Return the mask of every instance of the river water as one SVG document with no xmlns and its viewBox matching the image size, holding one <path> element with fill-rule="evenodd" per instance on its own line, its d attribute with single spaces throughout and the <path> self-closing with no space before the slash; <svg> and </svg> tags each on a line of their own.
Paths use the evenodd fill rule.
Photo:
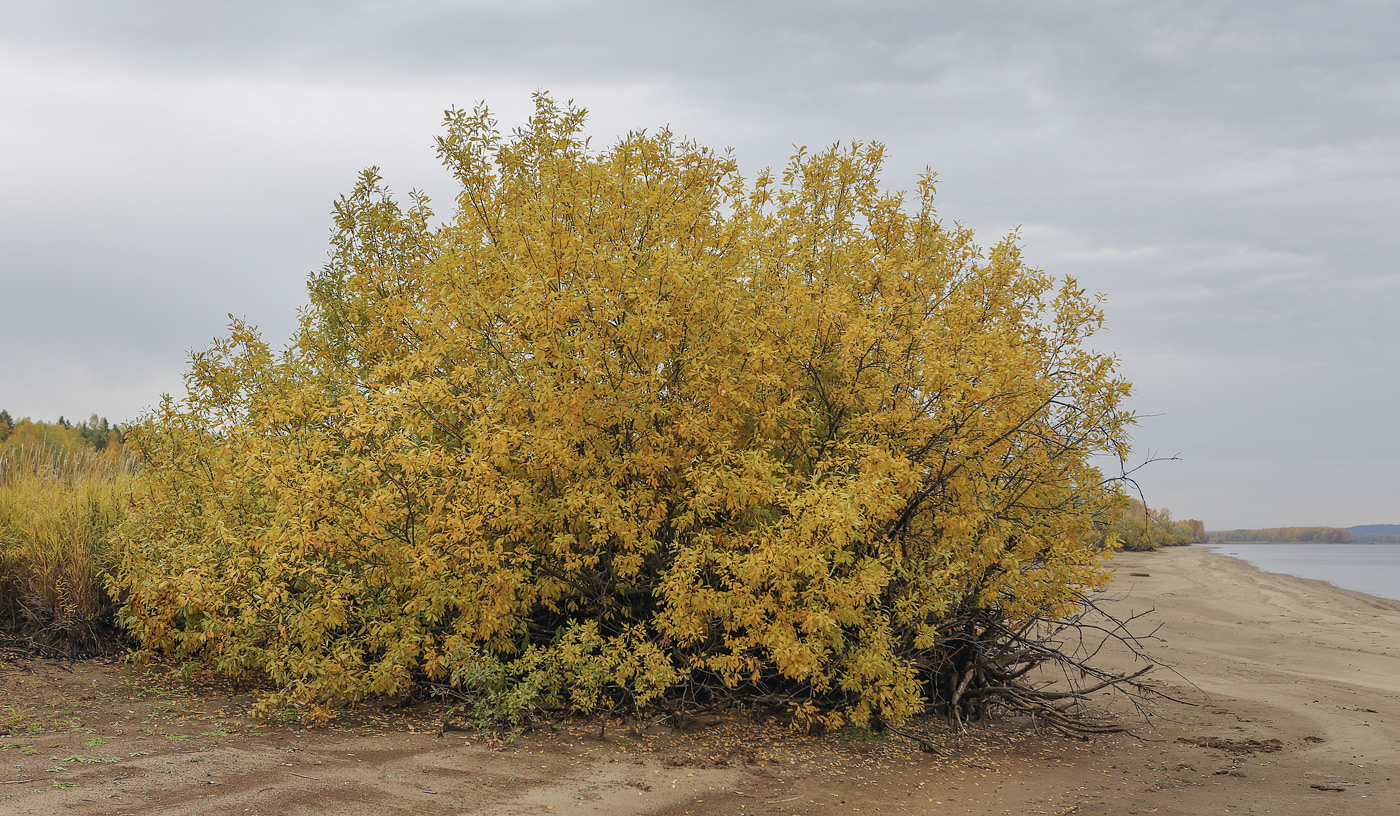
<svg viewBox="0 0 1400 816">
<path fill-rule="evenodd" d="M 1241 559 L 1264 571 L 1326 581 L 1342 588 L 1400 601 L 1400 545 L 1395 544 L 1251 543 L 1228 543 L 1204 545 L 1216 552 Z"/>
</svg>

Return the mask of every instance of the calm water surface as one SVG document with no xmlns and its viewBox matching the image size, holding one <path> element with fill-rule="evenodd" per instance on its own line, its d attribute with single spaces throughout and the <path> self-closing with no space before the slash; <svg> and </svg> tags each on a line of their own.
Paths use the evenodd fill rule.
<svg viewBox="0 0 1400 816">
<path fill-rule="evenodd" d="M 1213 551 L 1241 559 L 1265 571 L 1327 581 L 1339 587 L 1400 601 L 1400 545 L 1390 544 L 1247 543 L 1205 544 Z"/>
</svg>

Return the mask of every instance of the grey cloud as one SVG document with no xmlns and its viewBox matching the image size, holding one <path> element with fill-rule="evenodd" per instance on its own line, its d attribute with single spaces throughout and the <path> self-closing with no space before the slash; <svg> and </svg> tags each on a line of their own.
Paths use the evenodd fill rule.
<svg viewBox="0 0 1400 816">
<path fill-rule="evenodd" d="M 0 262 L 8 303 L 30 303 L 59 291 L 77 329 L 58 330 L 51 314 L 1 305 L 0 349 L 45 344 L 41 367 L 0 355 L 0 408 L 45 415 L 102 411 L 121 417 L 154 400 L 140 389 L 177 381 L 184 353 L 220 331 L 225 311 L 247 316 L 277 338 L 291 331 L 305 276 L 324 260 L 330 203 L 365 165 L 380 164 L 395 190 L 423 187 L 445 204 L 453 193 L 430 148 L 442 109 L 487 100 L 508 128 L 527 112 L 529 91 L 546 88 L 589 107 L 600 143 L 631 128 L 664 125 L 718 147 L 734 147 L 745 169 L 784 162 L 793 142 L 815 146 L 859 137 L 888 143 L 890 185 L 909 187 L 926 164 L 939 172 L 941 212 L 976 229 L 987 244 L 1019 225 L 1029 261 L 1109 295 L 1109 328 L 1100 342 L 1121 354 L 1145 414 L 1138 448 L 1184 452 L 1185 461 L 1146 470 L 1149 499 L 1222 528 L 1250 523 L 1400 522 L 1400 509 L 1363 482 L 1393 472 L 1394 436 L 1380 407 L 1400 400 L 1396 215 L 1400 208 L 1400 9 L 1386 3 L 1033 2 L 925 3 L 372 2 L 64 2 L 11 4 L 0 33 Z M 1271 472 L 1290 443 L 1297 467 L 1328 475 L 1286 483 Z M 101 346 L 102 364 L 84 362 Z"/>
</svg>

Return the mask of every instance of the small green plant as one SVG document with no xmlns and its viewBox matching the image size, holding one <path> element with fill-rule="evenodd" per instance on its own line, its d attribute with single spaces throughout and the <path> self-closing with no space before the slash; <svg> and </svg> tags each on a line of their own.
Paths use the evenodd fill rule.
<svg viewBox="0 0 1400 816">
<path fill-rule="evenodd" d="M 862 727 L 848 727 L 842 731 L 841 736 L 846 742 L 861 743 L 869 743 L 882 741 L 886 735 L 882 732 Z"/>
<path fill-rule="evenodd" d="M 73 788 L 77 786 L 76 783 L 71 782 L 59 781 L 55 781 L 52 783 L 52 787 L 62 789 Z"/>
<path fill-rule="evenodd" d="M 3 713 L 0 713 L 0 725 L 11 731 L 19 730 L 26 725 L 27 715 L 20 709 L 13 705 L 5 706 Z"/>
</svg>

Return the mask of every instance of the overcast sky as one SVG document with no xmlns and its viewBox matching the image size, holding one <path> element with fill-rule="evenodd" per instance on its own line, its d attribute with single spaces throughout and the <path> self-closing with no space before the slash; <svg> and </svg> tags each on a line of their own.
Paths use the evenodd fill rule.
<svg viewBox="0 0 1400 816">
<path fill-rule="evenodd" d="M 1028 261 L 1107 295 L 1109 328 L 1098 344 L 1118 354 L 1143 418 L 1134 435 L 1137 455 L 1181 456 L 1139 472 L 1148 502 L 1218 529 L 1298 524 L 1400 523 L 1400 268 L 1400 4 L 1380 2 L 804 2 L 258 2 L 0 0 L 0 405 L 16 416 L 133 419 L 166 392 L 179 393 L 187 354 L 221 334 L 229 313 L 251 320 L 279 343 L 291 333 L 307 276 L 326 261 L 332 203 L 366 166 L 377 165 L 394 191 L 425 190 L 446 208 L 453 191 L 432 150 L 444 108 L 487 102 L 506 128 L 521 122 L 537 89 L 588 107 L 595 143 L 661 124 L 716 148 L 732 147 L 746 171 L 784 163 L 793 146 L 876 139 L 889 147 L 888 185 L 909 189 L 925 165 L 939 173 L 941 215 L 975 228 L 987 245 L 1018 226 Z"/>
</svg>

